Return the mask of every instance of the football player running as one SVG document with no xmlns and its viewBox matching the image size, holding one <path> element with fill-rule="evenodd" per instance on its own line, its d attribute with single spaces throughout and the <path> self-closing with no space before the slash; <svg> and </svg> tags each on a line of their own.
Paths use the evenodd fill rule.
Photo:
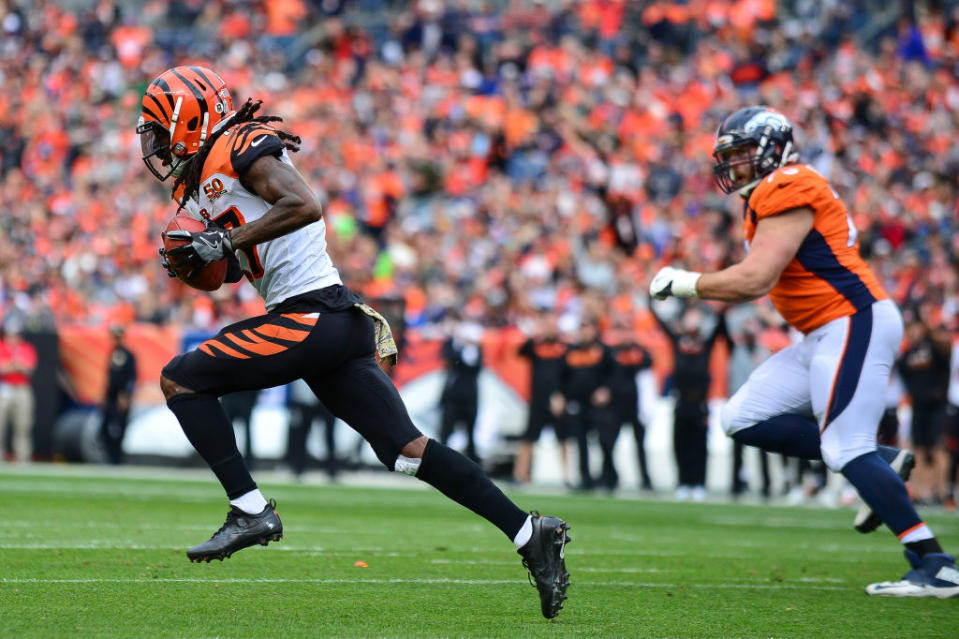
<svg viewBox="0 0 959 639">
<path fill-rule="evenodd" d="M 901 580 L 868 585 L 865 592 L 874 596 L 959 598 L 959 576 L 954 557 L 947 555 L 911 503 L 903 479 L 913 464 L 909 452 L 876 446 L 877 427 L 884 410 L 884 390 L 902 338 L 903 326 L 900 312 L 859 255 L 856 230 L 846 209 L 825 178 L 809 166 L 798 164 L 790 122 L 781 114 L 766 107 L 752 106 L 732 112 L 718 128 L 714 149 L 716 183 L 724 193 L 738 192 L 743 200 L 744 230 L 748 252 L 743 261 L 717 272 L 700 273 L 667 266 L 658 271 L 650 283 L 650 296 L 661 299 L 669 295 L 741 302 L 768 295 L 786 321 L 805 335 L 804 340 L 779 352 L 758 367 L 722 410 L 722 425 L 727 434 L 738 441 L 770 451 L 824 461 L 830 469 L 840 472 L 855 486 L 867 507 L 855 523 L 865 533 L 884 521 L 903 544 L 911 569 Z"/>
<path fill-rule="evenodd" d="M 392 381 L 378 365 L 378 359 L 395 361 L 396 348 L 386 322 L 344 286 L 327 252 L 321 203 L 288 157 L 299 148 L 300 138 L 270 126 L 280 118 L 255 115 L 261 103 L 249 100 L 236 111 L 224 81 L 212 69 L 182 65 L 162 73 L 147 87 L 137 128 L 147 166 L 160 181 L 174 176 L 173 194 L 182 211 L 209 224 L 204 232 L 172 231 L 166 236 L 186 243 L 161 255 L 169 272 L 189 266 L 198 269 L 215 260 L 230 259 L 230 282 L 245 275 L 265 300 L 267 314 L 230 325 L 192 351 L 177 356 L 162 370 L 161 389 L 185 434 L 223 486 L 231 505 L 224 524 L 209 540 L 186 551 L 190 561 L 222 559 L 243 548 L 280 539 L 283 528 L 272 501 L 268 503 L 256 485 L 236 445 L 233 429 L 217 397 L 235 391 L 273 387 L 302 378 L 328 409 L 361 434 L 387 469 L 415 476 L 494 524 L 513 541 L 537 584 L 543 616 L 554 617 L 562 607 L 570 579 L 563 560 L 568 526 L 562 519 L 522 511 L 501 492 L 472 460 L 424 435 L 414 426 Z"/>
</svg>

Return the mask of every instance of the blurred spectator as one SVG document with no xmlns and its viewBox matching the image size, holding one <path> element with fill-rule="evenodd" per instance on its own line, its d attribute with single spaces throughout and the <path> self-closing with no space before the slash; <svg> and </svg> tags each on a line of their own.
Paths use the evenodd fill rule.
<svg viewBox="0 0 959 639">
<path fill-rule="evenodd" d="M 100 430 L 100 438 L 103 444 L 107 459 L 110 464 L 121 464 L 124 460 L 122 445 L 132 404 L 133 393 L 137 379 L 137 369 L 135 356 L 124 344 L 124 327 L 116 325 L 110 328 L 113 344 L 108 360 L 107 385 L 102 406 L 102 416 Z"/>
<path fill-rule="evenodd" d="M 17 306 L 38 295 L 60 321 L 93 323 L 125 319 L 180 323 L 195 313 L 195 294 L 181 286 L 168 286 L 156 262 L 157 233 L 174 206 L 134 163 L 139 155 L 131 131 L 142 84 L 171 63 L 190 62 L 176 53 L 218 61 L 236 96 L 262 95 L 313 152 L 298 159 L 298 167 L 326 198 L 330 237 L 350 284 L 365 292 L 397 291 L 414 301 L 444 288 L 454 308 L 472 301 L 489 321 L 516 322 L 533 293 L 563 297 L 571 286 L 632 299 L 658 258 L 680 252 L 692 261 L 720 264 L 736 258 L 739 221 L 732 201 L 706 211 L 701 206 L 711 191 L 711 132 L 723 115 L 746 101 L 761 101 L 784 112 L 807 132 L 798 148 L 847 195 L 867 253 L 900 304 L 928 299 L 951 313 L 956 307 L 955 239 L 959 160 L 959 76 L 950 71 L 959 60 L 953 7 L 931 5 L 899 8 L 899 26 L 884 31 L 869 3 L 775 3 L 542 3 L 532 8 L 523 3 L 333 3 L 226 0 L 149 5 L 141 12 L 108 0 L 74 14 L 64 6 L 41 3 L 3 4 L 0 69 L 7 95 L 0 99 L 0 203 L 5 244 L 0 250 L 0 307 Z M 258 303 L 246 286 L 218 292 L 212 322 L 227 323 Z M 890 34 L 875 51 L 860 39 L 875 32 Z M 542 258 L 546 272 L 524 266 Z"/>
<path fill-rule="evenodd" d="M 293 473 L 296 478 L 301 478 L 307 467 L 309 456 L 307 449 L 308 436 L 314 420 L 318 419 L 323 423 L 326 455 L 323 466 L 330 480 L 335 480 L 340 468 L 336 454 L 335 433 L 335 425 L 336 419 L 319 400 L 304 380 L 299 379 L 291 383 L 289 401 L 290 413 L 287 456 Z"/>
<path fill-rule="evenodd" d="M 731 398 L 746 381 L 751 373 L 770 356 L 770 352 L 758 342 L 762 327 L 758 318 L 752 315 L 741 321 L 737 329 L 729 331 L 731 345 L 728 366 L 728 394 Z M 745 446 L 740 442 L 733 439 L 732 492 L 733 496 L 739 496 L 749 487 L 743 464 L 743 453 Z M 770 494 L 770 479 L 768 453 L 759 449 L 760 468 L 762 476 L 760 490 L 763 497 L 768 498 Z"/>
<path fill-rule="evenodd" d="M 19 322 L 9 320 L 3 324 L 0 336 L 0 446 L 6 451 L 7 431 L 8 425 L 12 427 L 12 436 L 13 450 L 8 460 L 14 459 L 21 462 L 27 462 L 32 459 L 33 449 L 33 428 L 35 411 L 34 394 L 31 385 L 31 376 L 37 364 L 37 353 L 33 346 L 22 338 L 22 327 Z"/>
<path fill-rule="evenodd" d="M 946 446 L 949 456 L 948 470 L 946 476 L 946 492 L 945 503 L 946 507 L 952 510 L 956 510 L 956 501 L 959 496 L 956 487 L 956 483 L 959 478 L 959 340 L 954 336 L 952 342 L 950 364 L 950 378 L 948 390 L 947 425 L 947 431 L 945 439 Z"/>
<path fill-rule="evenodd" d="M 688 303 L 676 320 L 669 322 L 660 317 L 655 304 L 652 308 L 653 314 L 670 341 L 673 353 L 674 365 L 671 381 L 676 400 L 674 415 L 673 436 L 674 448 L 679 475 L 678 479 L 677 498 L 682 500 L 691 498 L 695 501 L 703 501 L 706 496 L 705 486 L 707 462 L 708 407 L 707 394 L 711 380 L 709 361 L 717 339 L 726 334 L 724 313 L 713 314 L 706 305 Z"/>
<path fill-rule="evenodd" d="M 618 476 L 613 461 L 613 449 L 619 429 L 612 414 L 610 385 L 613 363 L 611 351 L 600 339 L 598 328 L 594 320 L 585 319 L 580 322 L 574 341 L 565 352 L 561 386 L 565 402 L 566 418 L 572 435 L 577 439 L 581 490 L 591 490 L 599 485 L 609 490 L 615 489 L 618 484 Z M 598 480 L 591 475 L 589 459 L 589 439 L 593 430 L 597 433 L 603 456 L 601 476 Z"/>
<path fill-rule="evenodd" d="M 886 394 L 886 407 L 878 426 L 877 443 L 884 445 L 899 448 L 899 432 L 900 424 L 898 416 L 898 408 L 905 396 L 905 388 L 897 367 L 891 371 L 888 388 Z"/>
<path fill-rule="evenodd" d="M 479 458 L 475 444 L 475 430 L 479 400 L 479 377 L 483 364 L 482 350 L 480 342 L 482 337 L 482 327 L 473 321 L 465 320 L 453 320 L 450 326 L 450 335 L 443 344 L 442 353 L 446 368 L 446 377 L 440 400 L 441 421 L 439 439 L 445 445 L 458 425 L 466 431 L 467 445 L 465 453 L 470 459 L 479 462 Z"/>
<path fill-rule="evenodd" d="M 956 3 L 802 2 L 489 2 L 477 3 L 224 0 L 147 3 L 141 7 L 104 0 L 94 3 L 0 2 L 0 235 L 0 314 L 43 307 L 59 323 L 97 324 L 127 322 L 226 324 L 262 310 L 250 285 L 223 288 L 208 299 L 166 278 L 156 259 L 157 235 L 175 208 L 165 189 L 137 166 L 141 155 L 132 133 L 143 85 L 169 65 L 213 59 L 239 100 L 258 95 L 304 140 L 297 166 L 325 200 L 329 242 L 348 285 L 371 298 L 387 292 L 404 298 L 410 327 L 430 331 L 446 308 L 466 308 L 488 325 L 514 324 L 544 299 L 562 313 L 576 313 L 600 293 L 645 317 L 644 284 L 661 259 L 681 258 L 700 271 L 737 260 L 741 253 L 740 212 L 732 199 L 713 205 L 711 145 L 718 120 L 744 103 L 762 102 L 786 114 L 805 133 L 797 148 L 848 200 L 863 252 L 899 306 L 927 303 L 938 320 L 948 321 L 959 308 L 957 195 L 959 191 L 959 34 Z"/>
<path fill-rule="evenodd" d="M 255 466 L 256 462 L 253 449 L 253 439 L 252 416 L 260 391 L 255 389 L 247 391 L 240 391 L 221 396 L 220 400 L 228 417 L 235 427 L 240 423 L 244 433 L 244 459 L 248 468 L 252 470 Z"/>
<path fill-rule="evenodd" d="M 610 345 L 613 363 L 610 381 L 612 416 L 618 429 L 625 423 L 631 426 L 635 442 L 641 490 L 651 490 L 652 486 L 645 451 L 645 427 L 640 415 L 639 377 L 642 372 L 650 370 L 653 362 L 650 353 L 636 342 L 630 318 L 619 315 L 607 337 L 607 341 Z"/>
<path fill-rule="evenodd" d="M 917 314 L 907 314 L 906 329 L 907 348 L 897 366 L 912 401 L 911 437 L 917 462 L 913 478 L 916 491 L 916 501 L 922 503 L 939 503 L 944 495 L 945 464 L 943 446 L 943 430 L 946 414 L 950 367 L 951 344 L 948 336 L 932 330 L 924 319 Z"/>
<path fill-rule="evenodd" d="M 538 439 L 544 427 L 551 427 L 555 435 L 559 449 L 560 476 L 566 486 L 571 486 L 567 443 L 569 436 L 569 428 L 564 418 L 564 399 L 561 391 L 564 359 L 568 346 L 561 340 L 556 313 L 551 310 L 542 310 L 534 320 L 533 335 L 523 342 L 518 352 L 520 356 L 529 360 L 531 369 L 527 427 L 520 441 L 520 447 L 514 464 L 513 479 L 523 484 L 530 481 L 531 473 L 533 446 Z"/>
</svg>

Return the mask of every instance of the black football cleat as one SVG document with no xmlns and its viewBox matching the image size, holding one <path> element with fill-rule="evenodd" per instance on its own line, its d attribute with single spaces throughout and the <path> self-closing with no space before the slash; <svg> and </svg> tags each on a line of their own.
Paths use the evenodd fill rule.
<svg viewBox="0 0 959 639">
<path fill-rule="evenodd" d="M 258 544 L 265 546 L 271 541 L 279 541 L 282 537 L 282 523 L 276 511 L 276 501 L 271 499 L 259 514 L 252 515 L 232 506 L 222 527 L 207 541 L 189 549 L 186 554 L 191 562 L 209 562 L 213 559 L 223 560 L 239 550 Z"/>
<path fill-rule="evenodd" d="M 517 551 L 522 557 L 523 566 L 529 571 L 531 585 L 534 581 L 540 597 L 542 614 L 547 618 L 554 618 L 563 607 L 563 603 L 567 598 L 566 592 L 570 583 L 564 560 L 565 546 L 570 540 L 566 532 L 570 529 L 564 520 L 554 517 L 543 517 L 537 511 L 530 512 L 532 519 L 532 534 L 530 540 Z"/>
</svg>

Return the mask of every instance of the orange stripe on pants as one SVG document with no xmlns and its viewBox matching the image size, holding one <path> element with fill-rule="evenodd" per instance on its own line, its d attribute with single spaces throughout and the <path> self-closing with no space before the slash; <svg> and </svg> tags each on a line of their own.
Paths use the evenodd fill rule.
<svg viewBox="0 0 959 639">
<path fill-rule="evenodd" d="M 235 350 L 216 340 L 212 339 L 204 343 L 213 348 L 221 351 L 227 355 L 239 359 L 249 359 L 250 356 Z"/>
<path fill-rule="evenodd" d="M 299 342 L 309 336 L 310 332 L 292 329 L 273 324 L 265 324 L 253 329 L 253 331 L 265 337 L 270 337 Z"/>
<path fill-rule="evenodd" d="M 261 355 L 272 355 L 287 350 L 287 346 L 263 340 L 256 342 L 251 342 L 240 338 L 232 334 L 227 333 L 225 336 L 239 346 L 248 351 Z"/>
</svg>

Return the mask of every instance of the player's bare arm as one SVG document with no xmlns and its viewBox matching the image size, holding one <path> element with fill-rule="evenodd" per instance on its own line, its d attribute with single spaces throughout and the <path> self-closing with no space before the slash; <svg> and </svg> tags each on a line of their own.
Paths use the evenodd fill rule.
<svg viewBox="0 0 959 639">
<path fill-rule="evenodd" d="M 741 262 L 717 272 L 703 274 L 667 266 L 658 271 L 650 284 L 650 295 L 661 300 L 669 295 L 680 297 L 694 297 L 729 302 L 743 302 L 758 298 L 770 292 L 812 228 L 814 221 L 814 213 L 810 207 L 799 207 L 762 219 L 758 223 L 747 257 Z"/>
<path fill-rule="evenodd" d="M 744 302 L 764 296 L 772 290 L 783 271 L 796 254 L 800 246 L 813 226 L 814 214 L 811 208 L 802 207 L 759 220 L 747 257 L 741 262 L 717 272 L 702 274 L 696 285 L 697 295 L 702 298 L 730 302 Z"/>
<path fill-rule="evenodd" d="M 287 234 L 319 220 L 322 216 L 322 206 L 310 187 L 297 169 L 273 156 L 264 156 L 257 159 L 241 177 L 242 184 L 274 206 L 262 217 L 230 231 L 233 250 L 251 247 Z"/>
</svg>

